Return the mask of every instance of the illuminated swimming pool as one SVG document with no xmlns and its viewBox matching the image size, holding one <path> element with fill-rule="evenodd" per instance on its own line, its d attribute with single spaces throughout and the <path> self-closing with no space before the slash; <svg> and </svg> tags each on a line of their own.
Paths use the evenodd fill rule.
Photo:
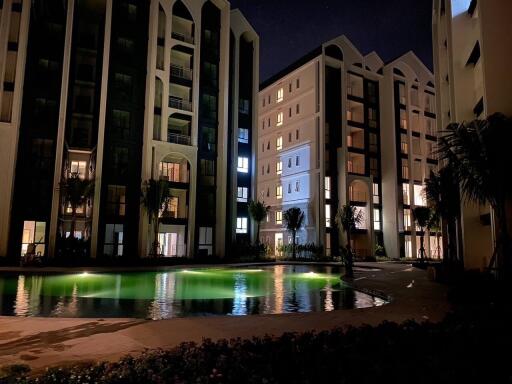
<svg viewBox="0 0 512 384">
<path fill-rule="evenodd" d="M 332 267 L 315 267 L 300 265 L 277 265 L 272 266 L 245 268 L 214 268 L 144 272 L 63 274 L 57 275 L 16 275 L 0 277 L 0 314 L 10 316 L 75 317 L 105 318 L 122 317 L 159 319 L 195 316 L 269 314 L 322 311 L 371 307 L 386 304 L 384 300 L 355 290 L 341 281 L 339 271 Z"/>
</svg>

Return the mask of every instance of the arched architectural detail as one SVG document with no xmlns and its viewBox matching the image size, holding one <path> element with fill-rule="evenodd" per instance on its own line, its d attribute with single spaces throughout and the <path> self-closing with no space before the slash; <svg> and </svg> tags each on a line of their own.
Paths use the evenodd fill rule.
<svg viewBox="0 0 512 384">
<path fill-rule="evenodd" d="M 343 61 L 344 57 L 342 49 L 337 45 L 335 44 L 331 44 L 325 48 L 325 55 L 341 61 Z"/>
</svg>

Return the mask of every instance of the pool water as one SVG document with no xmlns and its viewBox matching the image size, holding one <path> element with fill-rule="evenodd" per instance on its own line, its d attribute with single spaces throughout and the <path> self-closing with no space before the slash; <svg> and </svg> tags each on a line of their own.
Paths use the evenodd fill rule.
<svg viewBox="0 0 512 384">
<path fill-rule="evenodd" d="M 361 308 L 384 305 L 386 301 L 353 289 L 341 280 L 339 270 L 333 267 L 319 267 L 284 265 L 265 267 L 241 268 L 215 268 L 142 272 L 61 274 L 57 275 L 32 275 L 0 276 L 0 315 L 16 316 L 69 317 L 110 318 L 123 317 L 160 319 L 193 316 L 271 314 Z"/>
</svg>

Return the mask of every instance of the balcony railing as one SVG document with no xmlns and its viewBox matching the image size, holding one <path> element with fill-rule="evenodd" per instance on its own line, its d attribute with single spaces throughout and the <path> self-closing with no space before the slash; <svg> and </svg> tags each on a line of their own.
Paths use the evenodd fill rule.
<svg viewBox="0 0 512 384">
<path fill-rule="evenodd" d="M 191 144 L 191 140 L 190 136 L 172 133 L 168 132 L 167 138 L 167 142 L 172 143 L 183 145 L 187 145 L 187 146 Z"/>
<path fill-rule="evenodd" d="M 169 96 L 169 106 L 172 108 L 191 112 L 192 110 L 192 104 L 190 101 L 186 100 L 173 96 Z"/>
<path fill-rule="evenodd" d="M 192 80 L 193 76 L 193 72 L 192 69 L 183 67 L 179 65 L 171 64 L 171 76 L 179 78 L 186 80 Z"/>
<path fill-rule="evenodd" d="M 187 33 L 175 31 L 172 31 L 172 38 L 176 39 L 177 40 L 191 44 L 194 44 L 194 39 L 192 35 Z"/>
</svg>

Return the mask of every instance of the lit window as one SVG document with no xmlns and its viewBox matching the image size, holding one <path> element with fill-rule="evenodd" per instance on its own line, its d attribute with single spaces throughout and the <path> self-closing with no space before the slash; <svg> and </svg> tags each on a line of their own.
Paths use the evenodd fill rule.
<svg viewBox="0 0 512 384">
<path fill-rule="evenodd" d="M 240 202 L 247 202 L 248 198 L 248 188 L 246 187 L 237 187 L 237 201 Z"/>
<path fill-rule="evenodd" d="M 243 173 L 248 173 L 249 171 L 249 159 L 246 157 L 240 157 L 239 155 L 238 160 L 237 171 Z"/>
<path fill-rule="evenodd" d="M 279 136 L 276 140 L 276 148 L 277 150 L 281 150 L 283 146 L 283 143 L 282 136 Z"/>
<path fill-rule="evenodd" d="M 411 228 L 411 210 L 409 209 L 404 209 L 404 229 L 406 230 L 410 230 Z"/>
<path fill-rule="evenodd" d="M 278 175 L 282 173 L 282 161 L 278 161 L 276 164 L 276 172 Z"/>
<path fill-rule="evenodd" d="M 25 256 L 27 253 L 36 255 L 39 254 L 44 256 L 45 252 L 46 222 L 24 221 L 23 231 L 22 235 L 22 239 L 21 256 Z"/>
<path fill-rule="evenodd" d="M 377 230 L 381 230 L 380 214 L 380 210 L 378 209 L 374 209 L 374 229 Z"/>
<path fill-rule="evenodd" d="M 248 221 L 246 217 L 239 217 L 238 219 L 237 217 L 237 222 L 236 233 L 242 234 L 246 234 L 247 232 L 247 227 Z"/>
<path fill-rule="evenodd" d="M 426 202 L 425 195 L 423 191 L 423 186 L 421 185 L 416 185 L 415 183 L 414 188 L 414 204 L 417 206 L 426 206 Z"/>
<path fill-rule="evenodd" d="M 81 179 L 84 179 L 86 175 L 86 171 L 87 163 L 86 161 L 71 161 L 70 168 L 70 175 L 73 174 L 78 174 Z"/>
<path fill-rule="evenodd" d="M 380 203 L 379 190 L 379 185 L 377 183 L 373 183 L 373 202 L 374 204 L 378 204 Z"/>
<path fill-rule="evenodd" d="M 278 199 L 282 199 L 282 187 L 283 186 L 279 185 L 277 186 L 276 187 L 276 198 Z"/>
<path fill-rule="evenodd" d="M 406 205 L 410 205 L 409 185 L 408 183 L 404 183 L 402 184 L 403 194 L 403 204 Z"/>
<path fill-rule="evenodd" d="M 245 128 L 239 128 L 238 141 L 238 142 L 243 143 L 248 143 L 249 141 L 249 130 Z"/>
<path fill-rule="evenodd" d="M 331 206 L 328 204 L 326 204 L 325 207 L 325 213 L 326 223 L 326 227 L 331 227 Z"/>
<path fill-rule="evenodd" d="M 282 224 L 282 211 L 276 211 L 275 214 L 275 223 L 278 224 Z"/>
<path fill-rule="evenodd" d="M 279 104 L 279 102 L 283 101 L 283 99 L 284 93 L 283 88 L 280 88 L 277 92 L 277 100 L 276 100 Z"/>
<path fill-rule="evenodd" d="M 330 177 L 325 177 L 324 181 L 325 183 L 325 197 L 326 199 L 330 199 L 331 197 L 331 188 Z"/>
<path fill-rule="evenodd" d="M 277 115 L 277 121 L 276 125 L 279 126 L 281 126 L 283 123 L 283 112 L 279 112 Z"/>
<path fill-rule="evenodd" d="M 400 110 L 400 128 L 403 129 L 407 129 L 407 114 L 405 110 Z"/>
</svg>

